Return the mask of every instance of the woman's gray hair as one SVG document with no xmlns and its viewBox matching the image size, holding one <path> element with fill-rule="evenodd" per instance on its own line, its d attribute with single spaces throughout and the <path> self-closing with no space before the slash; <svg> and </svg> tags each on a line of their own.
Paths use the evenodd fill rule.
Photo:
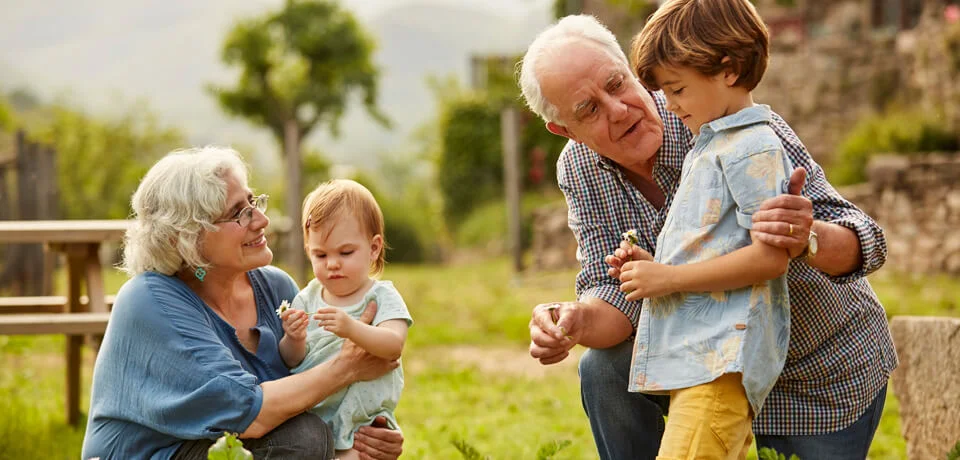
<svg viewBox="0 0 960 460">
<path fill-rule="evenodd" d="M 131 200 L 134 221 L 124 237 L 124 259 L 120 268 L 132 276 L 148 271 L 171 275 L 185 267 L 209 267 L 209 263 L 201 255 L 200 240 L 204 231 L 218 231 L 212 220 L 221 216 L 226 207 L 228 176 L 234 173 L 244 184 L 247 179 L 247 167 L 236 151 L 226 147 L 207 146 L 173 151 L 157 162 L 141 181 Z"/>
<path fill-rule="evenodd" d="M 614 58 L 619 60 L 629 69 L 629 62 L 613 33 L 591 15 L 571 15 L 563 18 L 540 33 L 528 48 L 521 62 L 518 80 L 524 99 L 531 110 L 547 122 L 560 123 L 558 109 L 543 96 L 537 71 L 542 67 L 543 58 L 554 57 L 560 45 L 580 39 L 586 39 L 599 45 Z"/>
</svg>

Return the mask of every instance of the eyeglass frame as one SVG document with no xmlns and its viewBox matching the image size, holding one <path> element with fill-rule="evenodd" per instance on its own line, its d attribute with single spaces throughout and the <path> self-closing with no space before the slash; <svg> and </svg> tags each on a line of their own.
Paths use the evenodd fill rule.
<svg viewBox="0 0 960 460">
<path fill-rule="evenodd" d="M 231 222 L 235 222 L 241 227 L 249 226 L 253 219 L 253 214 L 254 210 L 258 210 L 264 214 L 268 207 L 269 194 L 262 194 L 252 198 L 252 203 L 247 203 L 250 204 L 237 212 L 236 217 L 217 220 L 212 223 L 217 224 Z M 245 225 L 240 222 L 245 216 L 249 216 L 248 221 Z"/>
</svg>

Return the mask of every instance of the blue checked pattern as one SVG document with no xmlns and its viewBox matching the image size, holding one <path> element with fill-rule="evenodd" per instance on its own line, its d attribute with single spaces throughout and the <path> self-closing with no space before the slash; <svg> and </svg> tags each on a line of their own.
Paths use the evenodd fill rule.
<svg viewBox="0 0 960 460">
<path fill-rule="evenodd" d="M 887 251 L 883 231 L 872 219 L 840 195 L 827 181 L 822 170 L 784 120 L 774 113 L 771 127 L 780 139 L 792 164 L 809 171 L 803 194 L 813 202 L 815 219 L 845 226 L 856 232 L 860 241 L 863 263 L 859 271 L 840 277 L 832 277 L 798 260 L 791 262 L 787 277 L 791 308 L 791 337 L 784 370 L 753 425 L 756 435 L 813 435 L 837 431 L 849 425 L 865 411 L 898 363 L 883 308 L 865 277 L 883 265 Z M 679 185 L 683 159 L 692 145 L 692 133 L 668 110 L 662 92 L 654 92 L 653 97 L 664 124 L 664 142 L 654 166 L 654 179 L 667 198 L 664 207 L 658 210 L 646 200 L 613 162 L 602 157 L 583 144 L 569 142 L 560 156 L 557 166 L 558 185 L 565 196 L 568 207 L 568 222 L 578 242 L 577 257 L 582 267 L 575 283 L 578 299 L 599 298 L 621 310 L 636 327 L 642 303 L 625 301 L 617 280 L 609 277 L 603 259 L 619 246 L 622 232 L 636 228 L 640 246 L 655 255 L 656 240 Z"/>
</svg>

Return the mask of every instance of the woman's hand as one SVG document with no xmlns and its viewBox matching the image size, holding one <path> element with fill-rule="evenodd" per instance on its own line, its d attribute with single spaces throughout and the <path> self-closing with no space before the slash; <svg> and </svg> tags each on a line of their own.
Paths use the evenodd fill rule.
<svg viewBox="0 0 960 460">
<path fill-rule="evenodd" d="M 280 315 L 285 336 L 298 342 L 306 340 L 306 331 L 309 320 L 307 313 L 301 310 L 293 309 L 288 309 Z"/>
<path fill-rule="evenodd" d="M 381 416 L 375 419 L 372 426 L 364 426 L 358 429 L 354 436 L 355 442 L 353 448 L 358 451 L 361 460 L 394 460 L 398 458 L 402 452 L 403 435 L 398 431 L 392 430 L 387 427 L 385 418 Z"/>
</svg>

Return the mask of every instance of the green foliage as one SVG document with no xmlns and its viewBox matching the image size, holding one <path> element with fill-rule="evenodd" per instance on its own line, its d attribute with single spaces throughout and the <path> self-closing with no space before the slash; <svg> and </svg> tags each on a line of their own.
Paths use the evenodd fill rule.
<svg viewBox="0 0 960 460">
<path fill-rule="evenodd" d="M 571 445 L 571 440 L 563 440 L 561 441 L 554 441 L 541 445 L 537 453 L 537 460 L 550 460 L 560 451 Z"/>
<path fill-rule="evenodd" d="M 253 454 L 244 448 L 242 443 L 238 438 L 236 434 L 230 433 L 224 433 L 224 435 L 215 442 L 208 450 L 208 460 L 253 460 Z"/>
<path fill-rule="evenodd" d="M 134 105 L 122 115 L 114 119 L 100 120 L 63 106 L 53 106 L 49 120 L 31 137 L 55 148 L 60 195 L 61 217 L 68 219 L 122 219 L 129 215 L 129 200 L 149 166 L 164 154 L 183 145 L 183 137 L 176 129 L 161 126 L 146 106 Z"/>
<path fill-rule="evenodd" d="M 464 460 L 489 460 L 491 457 L 481 455 L 477 449 L 464 440 L 455 437 L 451 442 L 457 450 L 463 456 Z"/>
<path fill-rule="evenodd" d="M 792 455 L 788 458 L 783 454 L 778 453 L 775 449 L 765 447 L 758 450 L 758 460 L 800 460 L 798 456 Z"/>
<path fill-rule="evenodd" d="M 441 121 L 441 138 L 442 152 L 438 162 L 438 184 L 444 199 L 444 214 L 448 222 L 453 226 L 477 205 L 501 195 L 503 185 L 502 178 L 503 174 L 499 108 L 476 96 L 468 96 L 455 101 L 449 101 Z"/>
<path fill-rule="evenodd" d="M 946 458 L 948 460 L 960 460 L 960 440 L 958 440 L 951 450 L 947 453 Z"/>
<path fill-rule="evenodd" d="M 502 200 L 495 200 L 487 203 L 476 208 L 462 221 L 455 234 L 455 241 L 458 248 L 483 248 L 488 250 L 490 254 L 500 254 L 506 252 L 507 229 L 507 219 L 506 202 Z M 529 247 L 532 240 L 532 224 L 533 210 L 540 206 L 550 203 L 563 203 L 563 198 L 556 194 L 545 194 L 537 192 L 529 192 L 522 197 L 521 206 L 521 222 L 522 232 L 521 245 L 525 248 Z"/>
<path fill-rule="evenodd" d="M 460 438 L 455 437 L 451 442 L 462 456 L 464 460 L 490 460 L 492 457 L 483 455 L 473 446 Z M 552 460 L 557 453 L 570 445 L 572 441 L 566 440 L 561 441 L 554 441 L 546 443 L 540 446 L 537 452 L 536 460 Z"/>
<path fill-rule="evenodd" d="M 13 127 L 14 119 L 12 111 L 6 101 L 0 96 L 0 131 L 6 131 Z"/>
<path fill-rule="evenodd" d="M 829 171 L 830 181 L 838 185 L 858 183 L 865 180 L 865 169 L 870 157 L 876 154 L 906 154 L 938 151 L 949 152 L 958 150 L 958 137 L 960 133 L 952 132 L 946 127 L 943 116 L 919 110 L 897 110 L 893 109 L 883 115 L 867 117 L 858 123 L 840 145 L 836 158 Z"/>
<path fill-rule="evenodd" d="M 222 60 L 227 65 L 242 70 L 234 88 L 211 85 L 208 89 L 228 113 L 269 128 L 279 143 L 283 145 L 285 125 L 288 120 L 296 120 L 299 139 L 305 138 L 320 123 L 328 124 L 331 133 L 336 134 L 339 121 L 353 92 L 360 91 L 363 95 L 362 101 L 371 117 L 386 125 L 388 120 L 376 109 L 378 71 L 372 61 L 373 41 L 357 22 L 350 12 L 340 8 L 336 2 L 328 0 L 287 0 L 282 10 L 259 17 L 238 22 L 228 34 L 222 49 Z"/>
</svg>

